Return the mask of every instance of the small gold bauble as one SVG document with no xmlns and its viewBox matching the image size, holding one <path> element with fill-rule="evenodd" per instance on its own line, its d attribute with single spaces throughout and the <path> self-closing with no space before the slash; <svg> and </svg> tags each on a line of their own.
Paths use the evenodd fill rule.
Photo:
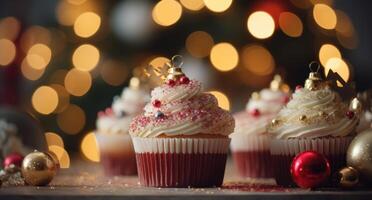
<svg viewBox="0 0 372 200">
<path fill-rule="evenodd" d="M 320 68 L 320 66 L 316 61 L 315 63 L 314 61 L 309 64 L 309 67 L 311 71 L 307 80 L 305 81 L 304 88 L 309 90 L 312 91 L 313 91 L 324 88 L 327 85 L 325 81 L 323 81 L 320 73 L 318 72 Z"/>
<path fill-rule="evenodd" d="M 347 162 L 348 166 L 352 167 L 357 170 L 360 174 L 360 179 L 361 177 L 362 181 L 368 182 L 372 185 L 372 129 L 367 129 L 369 130 L 364 131 L 356 136 L 351 143 L 348 148 L 347 155 Z"/>
<path fill-rule="evenodd" d="M 43 186 L 49 184 L 56 174 L 58 169 L 59 169 L 59 163 L 55 155 L 51 152 L 43 153 L 45 152 L 34 151 L 26 156 L 23 161 L 21 171 L 26 183 L 30 185 L 37 186 Z"/>
<path fill-rule="evenodd" d="M 338 175 L 338 177 L 339 185 L 344 188 L 351 188 L 355 186 L 359 183 L 359 175 L 358 171 L 351 167 L 346 167 L 339 170 Z"/>
<path fill-rule="evenodd" d="M 182 56 L 178 55 L 172 56 L 171 63 L 166 63 L 169 69 L 168 70 L 167 80 L 176 80 L 185 75 L 182 71 L 181 67 L 183 63 L 182 58 Z"/>
<path fill-rule="evenodd" d="M 129 86 L 133 89 L 138 89 L 140 86 L 140 82 L 139 78 L 135 77 L 133 77 L 130 79 Z"/>
<path fill-rule="evenodd" d="M 254 92 L 251 94 L 251 98 L 254 100 L 259 100 L 260 98 L 260 94 L 258 92 Z"/>
<path fill-rule="evenodd" d="M 306 115 L 301 115 L 299 118 L 300 121 L 303 121 L 307 119 Z"/>
<path fill-rule="evenodd" d="M 274 126 L 278 124 L 279 124 L 279 120 L 278 119 L 274 119 L 271 121 L 271 125 Z"/>
<path fill-rule="evenodd" d="M 349 105 L 350 110 L 354 111 L 356 113 L 361 113 L 362 111 L 362 104 L 359 100 L 358 98 L 353 98 L 350 103 L 350 107 Z"/>
</svg>

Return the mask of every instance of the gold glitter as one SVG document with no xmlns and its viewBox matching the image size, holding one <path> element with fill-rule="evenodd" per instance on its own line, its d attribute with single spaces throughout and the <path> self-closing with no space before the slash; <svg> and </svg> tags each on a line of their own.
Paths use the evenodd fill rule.
<svg viewBox="0 0 372 200">
<path fill-rule="evenodd" d="M 319 116 L 324 117 L 328 116 L 327 115 L 324 111 L 320 111 L 319 114 Z"/>
<path fill-rule="evenodd" d="M 251 98 L 254 100 L 259 100 L 260 98 L 260 96 L 258 92 L 254 92 L 251 94 Z"/>
<path fill-rule="evenodd" d="M 301 115 L 299 118 L 300 121 L 303 121 L 307 119 L 306 115 Z"/>
</svg>

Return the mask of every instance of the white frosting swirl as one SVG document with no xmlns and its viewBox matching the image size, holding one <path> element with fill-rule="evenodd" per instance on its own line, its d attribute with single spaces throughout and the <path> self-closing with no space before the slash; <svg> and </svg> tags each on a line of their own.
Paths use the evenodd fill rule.
<svg viewBox="0 0 372 200">
<path fill-rule="evenodd" d="M 273 134 L 273 136 L 280 139 L 295 138 L 308 138 L 331 137 L 340 137 L 354 134 L 356 126 L 359 120 L 358 115 L 350 118 L 345 114 L 348 110 L 348 106 L 342 102 L 338 94 L 327 88 L 319 90 L 312 91 L 305 89 L 296 90 L 291 101 L 290 100 L 286 107 L 282 109 L 276 117 L 278 124 L 269 126 L 269 132 Z M 302 115 L 303 119 L 301 121 L 300 119 Z"/>
<path fill-rule="evenodd" d="M 205 93 L 200 93 L 201 89 L 201 84 L 197 81 L 192 80 L 187 84 L 181 84 L 179 83 L 174 86 L 170 86 L 166 84 L 156 88 L 152 92 L 151 102 L 146 105 L 144 114 L 139 116 L 134 119 L 131 125 L 130 132 L 131 135 L 141 137 L 156 137 L 164 134 L 169 136 L 203 134 L 215 134 L 227 136 L 234 130 L 234 119 L 228 112 L 218 107 L 217 99 L 213 95 Z M 164 117 L 158 117 L 154 116 L 159 112 L 163 113 Z M 157 106 L 153 105 L 153 101 L 159 101 L 161 105 Z"/>
<path fill-rule="evenodd" d="M 127 114 L 128 115 L 136 115 L 142 112 L 142 110 L 145 105 L 149 100 L 149 95 L 147 91 L 143 89 L 139 88 L 135 88 L 127 87 L 128 88 L 124 88 L 121 97 L 116 97 L 112 105 L 112 108 L 115 114 L 115 115 L 119 116 L 123 114 L 123 112 Z"/>
<path fill-rule="evenodd" d="M 120 117 L 120 118 L 117 117 L 113 115 L 107 115 L 99 117 L 96 123 L 97 131 L 97 133 L 102 134 L 128 134 L 129 126 L 133 116 Z"/>
</svg>

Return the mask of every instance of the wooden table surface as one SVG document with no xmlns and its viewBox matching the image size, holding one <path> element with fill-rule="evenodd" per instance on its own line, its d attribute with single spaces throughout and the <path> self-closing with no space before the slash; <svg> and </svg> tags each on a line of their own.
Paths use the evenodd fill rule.
<svg viewBox="0 0 372 200">
<path fill-rule="evenodd" d="M 256 180 L 243 180 L 236 177 L 231 162 L 228 162 L 224 184 L 221 188 L 186 188 L 182 189 L 172 188 L 146 188 L 139 185 L 137 177 L 104 177 L 98 164 L 88 164 L 85 162 L 78 161 L 69 169 L 61 170 L 48 187 L 41 187 L 24 186 L 16 187 L 4 187 L 0 188 L 0 200 L 47 199 L 76 200 L 84 199 L 97 200 L 104 200 L 119 199 L 123 200 L 130 199 L 142 199 L 163 200 L 167 199 L 188 200 L 208 199 L 251 200 L 256 200 L 267 199 L 274 200 L 279 199 L 283 200 L 294 199 L 310 200 L 331 199 L 372 199 L 372 190 L 367 189 L 363 189 L 355 191 L 345 191 L 338 189 L 324 188 L 314 191 L 306 190 L 295 188 L 283 188 L 275 186 L 273 180 L 258 181 Z"/>
</svg>

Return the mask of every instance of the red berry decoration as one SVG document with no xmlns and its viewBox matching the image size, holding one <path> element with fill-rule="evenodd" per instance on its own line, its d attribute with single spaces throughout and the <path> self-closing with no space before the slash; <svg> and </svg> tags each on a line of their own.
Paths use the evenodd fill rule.
<svg viewBox="0 0 372 200">
<path fill-rule="evenodd" d="M 254 109 L 251 111 L 251 115 L 255 117 L 256 117 L 260 116 L 260 112 L 259 109 Z"/>
<path fill-rule="evenodd" d="M 23 159 L 23 156 L 18 153 L 13 153 L 8 155 L 7 155 L 4 160 L 3 164 L 4 168 L 8 167 L 12 164 L 14 164 L 16 166 L 21 167 Z"/>
<path fill-rule="evenodd" d="M 153 101 L 152 104 L 154 107 L 159 108 L 161 105 L 161 101 L 156 99 L 156 100 Z"/>
<path fill-rule="evenodd" d="M 296 91 L 301 89 L 304 88 L 300 85 L 297 85 L 295 89 Z"/>
<path fill-rule="evenodd" d="M 176 83 L 174 80 L 170 79 L 167 81 L 167 85 L 170 85 L 168 86 L 173 87 Z"/>
<path fill-rule="evenodd" d="M 352 119 L 354 117 L 355 113 L 352 111 L 348 111 L 347 110 L 346 115 L 349 119 Z"/>
<path fill-rule="evenodd" d="M 325 156 L 321 154 L 314 151 L 305 151 L 296 156 L 293 160 L 291 165 L 290 172 L 291 172 L 293 181 L 301 188 L 315 188 L 319 186 L 323 183 L 329 178 L 330 174 L 330 166 L 329 162 L 325 157 Z"/>
<path fill-rule="evenodd" d="M 184 76 L 182 76 L 179 81 L 180 81 L 181 84 L 188 84 L 190 81 L 188 77 Z"/>
<path fill-rule="evenodd" d="M 284 98 L 284 103 L 288 103 L 290 101 L 290 97 L 286 96 Z"/>
</svg>

